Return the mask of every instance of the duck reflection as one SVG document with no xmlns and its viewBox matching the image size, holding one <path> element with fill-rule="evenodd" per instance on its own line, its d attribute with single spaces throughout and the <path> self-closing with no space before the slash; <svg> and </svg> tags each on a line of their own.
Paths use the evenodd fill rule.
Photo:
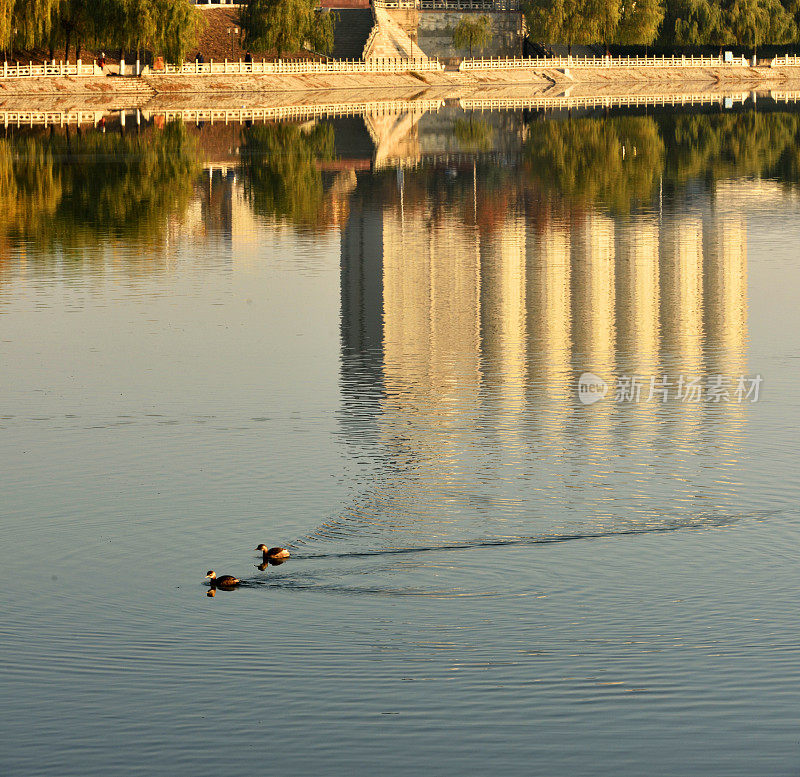
<svg viewBox="0 0 800 777">
<path fill-rule="evenodd" d="M 263 562 L 259 564 L 254 566 L 261 571 L 265 571 L 269 566 L 279 566 L 285 563 L 288 559 L 270 559 Z"/>
</svg>

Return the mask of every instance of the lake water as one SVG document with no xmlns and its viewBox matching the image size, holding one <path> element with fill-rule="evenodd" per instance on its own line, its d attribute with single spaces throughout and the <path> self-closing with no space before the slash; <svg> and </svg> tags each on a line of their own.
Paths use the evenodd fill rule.
<svg viewBox="0 0 800 777">
<path fill-rule="evenodd" d="M 800 766 L 800 644 L 797 615 L 800 521 L 796 456 L 800 422 L 800 112 L 761 98 L 757 106 L 668 109 L 481 112 L 453 102 L 428 110 L 278 124 L 171 124 L 158 118 L 86 127 L 8 128 L 0 140 L 0 308 L 3 597 L 0 772 L 10 775 L 251 774 L 260 769 L 294 775 L 686 775 L 796 775 Z M 290 562 L 260 571 L 255 546 L 262 542 L 291 548 Z M 241 576 L 241 588 L 207 597 L 206 570 Z M 577 387 L 584 372 L 603 390 L 606 397 L 584 405 Z"/>
</svg>

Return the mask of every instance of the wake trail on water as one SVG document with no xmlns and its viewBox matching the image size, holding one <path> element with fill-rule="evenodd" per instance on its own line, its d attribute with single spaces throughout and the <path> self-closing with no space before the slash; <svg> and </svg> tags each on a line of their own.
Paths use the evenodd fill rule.
<svg viewBox="0 0 800 777">
<path fill-rule="evenodd" d="M 673 520 L 654 525 L 623 527 L 592 532 L 588 531 L 570 533 L 488 538 L 450 542 L 441 544 L 410 547 L 392 547 L 376 549 L 313 553 L 293 552 L 292 557 L 297 560 L 352 558 L 365 558 L 398 555 L 406 555 L 436 552 L 463 551 L 500 547 L 545 545 L 576 541 L 664 533 L 694 529 L 699 530 L 725 527 L 751 517 L 765 518 L 764 513 L 757 516 L 746 515 L 728 516 L 711 516 L 690 521 L 682 520 Z M 290 547 L 295 548 L 304 547 L 308 542 L 318 541 L 312 535 L 294 542 Z"/>
<path fill-rule="evenodd" d="M 504 536 L 469 539 L 416 546 L 310 552 L 299 550 L 313 542 L 330 543 L 331 539 L 307 535 L 292 545 L 292 557 L 286 566 L 280 566 L 266 574 L 242 579 L 241 588 L 250 589 L 318 592 L 345 596 L 420 597 L 445 599 L 499 597 L 543 597 L 552 593 L 553 579 L 552 569 L 547 572 L 546 581 L 535 577 L 513 585 L 503 572 L 496 574 L 486 570 L 506 568 L 502 565 L 488 565 L 482 577 L 466 579 L 455 571 L 450 578 L 452 585 L 441 586 L 442 581 L 434 576 L 421 585 L 418 574 L 411 585 L 404 585 L 402 575 L 398 578 L 390 577 L 406 566 L 393 562 L 399 556 L 413 557 L 417 555 L 454 552 L 489 551 L 494 548 L 548 546 L 552 544 L 671 533 L 690 530 L 703 531 L 728 528 L 747 520 L 765 521 L 782 510 L 731 515 L 714 514 L 684 518 L 675 518 L 602 528 L 594 531 L 578 531 L 521 536 Z M 566 575 L 572 582 L 558 583 L 562 587 L 574 584 L 575 568 Z M 455 570 L 463 565 L 450 563 L 447 568 Z M 344 562 L 330 565 L 324 562 Z M 294 567 L 292 562 L 302 562 Z"/>
</svg>

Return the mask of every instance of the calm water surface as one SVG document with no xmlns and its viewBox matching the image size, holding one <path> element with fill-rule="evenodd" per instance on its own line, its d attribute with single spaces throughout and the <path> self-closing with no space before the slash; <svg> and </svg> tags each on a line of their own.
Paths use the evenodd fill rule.
<svg viewBox="0 0 800 777">
<path fill-rule="evenodd" d="M 438 774 L 795 776 L 800 768 L 800 646 L 797 617 L 800 522 L 795 458 L 800 421 L 800 265 L 800 114 L 762 101 L 759 109 L 584 114 L 482 113 L 451 105 L 419 115 L 368 116 L 292 125 L 169 125 L 157 120 L 135 127 L 8 129 L 0 141 L 0 304 L 3 612 L 0 771 L 8 775 L 251 774 L 261 768 L 296 775 Z M 650 380 L 730 380 L 731 401 L 648 400 Z M 608 382 L 606 399 L 585 407 L 578 399 L 577 377 L 588 370 Z M 290 546 L 292 561 L 260 572 L 253 548 L 260 542 Z M 209 568 L 243 578 L 241 589 L 209 597 L 202 578 Z M 736 379 L 761 374 L 759 402 L 735 402 Z M 641 402 L 615 402 L 616 386 L 632 376 L 643 385 Z"/>
</svg>

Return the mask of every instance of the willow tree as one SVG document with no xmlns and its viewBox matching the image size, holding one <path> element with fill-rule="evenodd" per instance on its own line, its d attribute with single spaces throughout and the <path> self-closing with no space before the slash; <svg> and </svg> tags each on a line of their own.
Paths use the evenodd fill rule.
<svg viewBox="0 0 800 777">
<path fill-rule="evenodd" d="M 616 43 L 627 45 L 650 45 L 656 38 L 665 14 L 664 6 L 660 0 L 626 0 L 621 7 L 619 22 L 614 37 Z"/>
<path fill-rule="evenodd" d="M 242 31 L 242 43 L 245 48 L 254 52 L 276 51 L 278 58 L 287 52 L 295 52 L 307 45 L 313 50 L 322 53 L 330 53 L 333 49 L 336 15 L 319 9 L 318 0 L 247 0 L 240 6 L 239 21 Z"/>
<path fill-rule="evenodd" d="M 472 58 L 473 47 L 484 47 L 492 40 L 491 21 L 487 15 L 474 16 L 470 14 L 464 14 L 455 28 L 453 34 L 453 44 L 455 48 L 460 49 L 468 48 L 470 58 Z"/>
<path fill-rule="evenodd" d="M 150 0 L 153 6 L 153 12 L 157 26 L 157 33 L 154 37 L 153 46 L 162 52 L 167 60 L 179 63 L 185 60 L 187 52 L 196 47 L 200 34 L 205 23 L 205 18 L 196 8 L 192 0 Z"/>
<path fill-rule="evenodd" d="M 90 0 L 59 0 L 51 33 L 50 46 L 51 50 L 63 44 L 64 50 L 64 59 L 68 61 L 71 46 L 74 42 L 76 49 L 76 60 L 79 56 L 81 48 L 84 43 L 94 42 L 94 36 L 96 31 L 104 29 L 106 20 L 107 3 Z"/>
<path fill-rule="evenodd" d="M 620 7 L 617 3 L 606 0 L 529 0 L 523 9 L 526 24 L 531 38 L 541 42 L 567 44 L 570 53 L 574 44 L 588 44 L 612 41 L 620 16 Z"/>
<path fill-rule="evenodd" d="M 800 0 L 781 0 L 783 6 L 789 13 L 793 19 L 798 32 L 798 38 L 800 38 Z"/>
<path fill-rule="evenodd" d="M 724 43 L 751 46 L 755 52 L 761 44 L 781 44 L 793 42 L 797 36 L 797 29 L 794 18 L 790 12 L 786 10 L 779 0 L 733 0 L 723 11 Z"/>
<path fill-rule="evenodd" d="M 55 49 L 63 46 L 66 60 L 74 43 L 78 56 L 82 45 L 100 44 L 106 46 L 117 46 L 127 50 L 146 48 L 163 55 L 173 61 L 183 61 L 187 51 L 195 46 L 204 19 L 191 0 L 0 0 L 0 48 L 7 52 L 14 47 L 32 48 L 49 47 L 52 56 Z"/>
<path fill-rule="evenodd" d="M 61 0 L 0 0 L 0 43 L 7 52 L 15 45 L 30 48 L 47 43 L 54 23 L 59 17 Z"/>
<path fill-rule="evenodd" d="M 116 42 L 122 49 L 133 50 L 148 49 L 163 55 L 167 60 L 178 63 L 185 60 L 187 52 L 195 47 L 205 21 L 191 0 L 112 0 L 108 12 L 110 29 L 114 31 Z"/>
<path fill-rule="evenodd" d="M 14 0 L 0 0 L 0 48 L 7 52 L 10 47 L 11 41 L 14 28 L 13 19 Z"/>
<path fill-rule="evenodd" d="M 712 44 L 720 45 L 723 41 L 722 31 L 722 13 L 718 3 L 707 0 L 670 0 L 667 6 L 660 37 L 661 42 L 666 45 L 693 46 Z"/>
</svg>

